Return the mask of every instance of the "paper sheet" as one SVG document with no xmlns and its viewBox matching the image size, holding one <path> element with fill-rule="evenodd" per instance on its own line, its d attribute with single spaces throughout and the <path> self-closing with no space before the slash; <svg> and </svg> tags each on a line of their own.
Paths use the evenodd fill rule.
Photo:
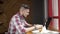
<svg viewBox="0 0 60 34">
<path fill-rule="evenodd" d="M 41 33 L 44 34 L 42 33 L 47 34 L 58 34 L 59 32 L 47 30 L 46 29 L 45 25 L 40 33 L 39 31 L 40 30 L 35 30 L 31 32 L 36 33 L 40 34 L 38 33 L 42 34 Z"/>
</svg>

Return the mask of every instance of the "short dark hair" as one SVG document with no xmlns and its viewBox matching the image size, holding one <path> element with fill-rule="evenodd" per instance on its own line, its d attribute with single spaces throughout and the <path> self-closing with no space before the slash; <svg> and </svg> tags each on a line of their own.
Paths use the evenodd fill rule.
<svg viewBox="0 0 60 34">
<path fill-rule="evenodd" d="M 27 4 L 23 4 L 20 6 L 26 8 L 24 9 L 29 9 L 30 8 Z"/>
</svg>

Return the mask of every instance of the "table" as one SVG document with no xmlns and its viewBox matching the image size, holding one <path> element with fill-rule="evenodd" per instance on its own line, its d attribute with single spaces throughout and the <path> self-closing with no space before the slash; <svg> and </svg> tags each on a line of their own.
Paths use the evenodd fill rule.
<svg viewBox="0 0 60 34">
<path fill-rule="evenodd" d="M 59 34 L 59 32 L 55 31 L 46 30 L 46 29 L 45 25 L 40 33 L 39 30 L 35 30 L 31 32 L 34 34 Z"/>
<path fill-rule="evenodd" d="M 45 26 L 44 26 L 41 32 L 38 31 L 40 30 L 36 30 L 25 33 L 27 34 L 59 34 L 59 32 L 55 31 L 53 31 L 47 30 Z"/>
</svg>

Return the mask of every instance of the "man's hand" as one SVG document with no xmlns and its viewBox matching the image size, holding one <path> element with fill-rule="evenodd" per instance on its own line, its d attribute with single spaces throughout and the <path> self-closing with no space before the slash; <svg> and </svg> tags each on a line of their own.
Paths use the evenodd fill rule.
<svg viewBox="0 0 60 34">
<path fill-rule="evenodd" d="M 35 24 L 36 29 L 38 29 L 41 33 L 43 26 L 44 25 L 41 25 L 37 24 L 36 26 Z"/>
<path fill-rule="evenodd" d="M 37 24 L 36 26 L 35 24 L 36 29 L 42 29 L 43 27 L 43 25 L 41 25 Z"/>
</svg>

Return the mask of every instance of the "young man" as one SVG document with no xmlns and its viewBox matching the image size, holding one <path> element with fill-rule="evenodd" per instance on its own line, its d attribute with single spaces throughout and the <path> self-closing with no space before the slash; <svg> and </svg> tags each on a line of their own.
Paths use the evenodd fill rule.
<svg viewBox="0 0 60 34">
<path fill-rule="evenodd" d="M 27 17 L 28 16 L 30 11 L 29 10 L 29 6 L 25 4 L 22 4 L 19 10 L 19 12 L 12 17 L 9 25 L 8 34 L 25 34 L 25 32 L 31 31 L 35 29 L 35 26 L 32 26 L 32 25 L 27 23 L 24 18 L 25 17 Z M 31 27 L 26 28 L 25 26 L 31 26 Z M 38 29 L 40 27 L 39 25 Z"/>
<path fill-rule="evenodd" d="M 14 15 L 11 19 L 9 26 L 8 34 L 26 34 L 24 33 L 35 29 L 35 27 L 30 24 L 29 24 L 25 21 L 24 17 L 27 17 L 29 14 L 29 6 L 25 4 L 22 4 L 20 8 L 18 13 Z M 31 26 L 33 27 L 26 28 L 24 27 L 27 26 Z"/>
</svg>

